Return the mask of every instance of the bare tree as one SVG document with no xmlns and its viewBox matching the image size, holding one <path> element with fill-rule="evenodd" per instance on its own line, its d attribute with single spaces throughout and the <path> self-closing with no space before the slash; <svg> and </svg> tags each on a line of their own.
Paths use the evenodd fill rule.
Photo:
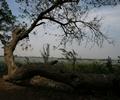
<svg viewBox="0 0 120 100">
<path fill-rule="evenodd" d="M 101 31 L 100 28 L 100 19 L 97 19 L 96 17 L 91 20 L 86 20 L 86 15 L 88 15 L 88 12 L 92 7 L 106 5 L 115 5 L 120 1 L 118 0 L 73 0 L 54 0 L 54 2 L 51 1 L 53 0 L 15 0 L 19 5 L 19 7 L 21 11 L 21 13 L 20 13 L 22 17 L 30 20 L 31 23 L 27 23 L 28 21 L 24 22 L 18 19 L 19 21 L 15 23 L 11 22 L 10 23 L 13 25 L 10 25 L 7 23 L 0 23 L 0 26 L 4 25 L 3 24 L 7 25 L 4 27 L 10 26 L 9 30 L 4 30 L 4 32 L 11 31 L 11 39 L 9 39 L 9 41 L 5 39 L 5 36 L 1 35 L 0 34 L 0 39 L 2 43 L 4 46 L 4 52 L 5 62 L 8 67 L 8 76 L 11 76 L 16 70 L 16 65 L 14 61 L 14 58 L 13 53 L 19 41 L 28 38 L 30 33 L 34 32 L 35 27 L 39 27 L 44 24 L 48 23 L 48 21 L 53 23 L 56 24 L 57 27 L 63 31 L 63 38 L 62 42 L 66 43 L 67 41 L 71 41 L 74 39 L 81 41 L 86 38 L 91 40 L 98 44 L 101 44 L 106 37 Z M 7 8 L 3 6 L 4 10 L 0 10 L 6 12 L 6 11 L 9 7 L 7 5 Z M 0 7 L 2 3 L 1 2 L 3 2 L 7 4 L 6 0 L 1 0 L 3 1 L 0 1 Z M 11 12 L 8 16 L 11 16 L 12 14 Z M 11 17 L 8 19 L 11 21 L 12 20 Z M 89 33 L 91 33 L 91 39 L 89 34 Z M 6 21 L 6 20 L 6 19 L 2 19 L 2 20 Z M 11 10 L 12 9 L 8 10 L 11 11 Z M 5 18 L 7 18 L 6 15 Z M 2 30 L 1 28 L 0 31 Z M 9 22 L 8 20 L 7 21 L 8 22 Z"/>
<path fill-rule="evenodd" d="M 113 72 L 112 64 L 112 60 L 110 56 L 108 56 L 106 64 L 106 66 L 110 72 Z"/>
<path fill-rule="evenodd" d="M 41 54 L 43 58 L 45 64 L 47 64 L 49 59 L 50 53 L 50 47 L 49 49 L 50 45 L 48 43 L 45 47 L 45 44 L 43 47 L 43 51 L 41 51 Z"/>
<path fill-rule="evenodd" d="M 77 55 L 78 55 L 74 50 L 68 51 L 62 48 L 60 49 L 58 49 L 62 51 L 62 55 L 70 62 L 72 62 L 73 70 L 75 70 L 75 66 L 77 59 Z"/>
<path fill-rule="evenodd" d="M 120 63 L 120 56 L 118 56 L 118 63 Z"/>
</svg>

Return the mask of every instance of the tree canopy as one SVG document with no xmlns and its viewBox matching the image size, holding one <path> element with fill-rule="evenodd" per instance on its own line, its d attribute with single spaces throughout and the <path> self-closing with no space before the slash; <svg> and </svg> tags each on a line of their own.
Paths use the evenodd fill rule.
<svg viewBox="0 0 120 100">
<path fill-rule="evenodd" d="M 49 21 L 55 23 L 57 28 L 61 29 L 63 32 L 62 37 L 63 35 L 62 43 L 65 43 L 74 39 L 78 40 L 80 42 L 84 39 L 88 39 L 98 44 L 101 44 L 102 42 L 106 37 L 101 31 L 100 29 L 101 25 L 100 20 L 102 20 L 97 18 L 97 16 L 90 20 L 87 20 L 89 9 L 94 8 L 92 7 L 97 7 L 109 5 L 117 5 L 119 2 L 119 0 L 15 0 L 15 2 L 19 4 L 19 10 L 21 11 L 20 15 L 23 19 L 25 18 L 28 20 L 30 20 L 30 23 L 27 23 L 28 21 L 25 22 L 19 21 L 19 24 L 17 26 L 26 28 L 26 31 L 22 32 L 19 38 L 20 40 L 27 37 L 30 32 L 36 27 L 41 26 L 39 25 L 45 24 Z M 10 28 L 12 25 L 12 30 L 14 30 L 15 26 L 14 24 L 15 18 L 12 14 L 12 12 L 7 3 L 6 0 L 4 0 L 0 1 L 1 8 L 0 11 L 0 30 L 8 30 L 8 26 Z M 92 33 L 91 35 L 88 33 Z"/>
<path fill-rule="evenodd" d="M 24 79 L 33 77 L 35 75 L 39 74 L 45 77 L 60 81 L 66 83 L 70 83 L 71 81 L 71 75 L 68 76 L 70 76 L 69 80 L 68 77 L 64 78 L 65 75 L 56 73 L 56 74 L 52 73 L 41 67 L 27 67 L 28 70 L 21 68 L 19 69 L 15 63 L 13 53 L 19 41 L 29 37 L 29 34 L 34 31 L 35 28 L 48 23 L 52 23 L 52 25 L 56 25 L 56 28 L 61 29 L 63 38 L 61 43 L 64 44 L 62 43 L 66 44 L 69 41 L 73 41 L 74 39 L 80 42 L 84 40 L 88 40 L 98 44 L 99 45 L 101 45 L 104 39 L 108 39 L 107 38 L 103 33 L 101 30 L 101 19 L 94 17 L 92 19 L 88 19 L 89 15 L 89 10 L 95 7 L 114 5 L 112 6 L 119 4 L 120 0 L 13 0 L 19 5 L 20 15 L 24 21 L 23 21 L 17 17 L 17 21 L 18 19 L 20 21 L 16 23 L 13 22 L 16 22 L 12 12 L 13 9 L 10 9 L 8 5 L 6 0 L 2 0 L 1 2 L 0 0 L 0 8 L 1 6 L 0 13 L 0 31 L 2 30 L 6 31 L 10 30 L 11 32 L 11 39 L 6 39 L 6 35 L 1 35 L 0 33 L 0 39 L 2 43 L 4 46 L 4 54 L 5 62 L 8 68 L 8 78 L 13 75 L 16 78 L 12 77 L 14 80 L 15 78 L 19 79 L 23 78 Z M 76 79 L 76 75 L 74 79 L 73 77 L 72 84 Z M 65 80 L 67 79 L 68 81 Z"/>
<path fill-rule="evenodd" d="M 15 21 L 15 16 L 13 16 L 11 11 L 6 1 L 7 0 L 0 0 L 0 30 L 5 31 L 7 31 L 11 28 Z"/>
</svg>

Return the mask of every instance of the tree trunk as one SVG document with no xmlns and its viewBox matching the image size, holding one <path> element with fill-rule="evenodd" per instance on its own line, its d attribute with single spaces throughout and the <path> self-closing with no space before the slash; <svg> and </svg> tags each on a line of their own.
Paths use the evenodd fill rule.
<svg viewBox="0 0 120 100">
<path fill-rule="evenodd" d="M 14 61 L 14 57 L 12 49 L 10 46 L 5 46 L 4 49 L 4 54 L 5 64 L 7 65 L 8 71 L 8 76 L 12 75 L 14 72 L 16 68 L 16 65 Z"/>
<path fill-rule="evenodd" d="M 16 46 L 20 39 L 20 34 L 22 31 L 22 29 L 21 28 L 17 28 L 13 31 L 12 32 L 12 37 L 11 41 L 7 42 L 6 43 L 4 46 L 4 54 L 5 64 L 7 65 L 8 71 L 7 78 L 6 76 L 4 77 L 5 79 L 10 77 L 15 71 L 17 67 L 16 66 L 14 59 L 14 57 L 13 53 L 16 47 Z"/>
<path fill-rule="evenodd" d="M 108 89 L 120 89 L 120 77 L 113 74 L 108 75 L 100 74 L 90 74 L 78 73 L 80 74 L 74 73 L 65 73 L 57 72 L 56 70 L 52 70 L 50 67 L 52 66 L 45 67 L 47 66 L 43 64 L 43 65 L 34 66 L 30 65 L 29 66 L 27 65 L 16 70 L 16 72 L 9 78 L 9 82 L 10 81 L 14 83 L 20 82 L 21 80 L 21 82 L 25 80 L 31 79 L 34 76 L 39 75 L 55 81 L 64 83 L 76 89 L 90 89 L 88 90 L 92 89 L 97 90 L 106 89 L 110 90 Z"/>
</svg>

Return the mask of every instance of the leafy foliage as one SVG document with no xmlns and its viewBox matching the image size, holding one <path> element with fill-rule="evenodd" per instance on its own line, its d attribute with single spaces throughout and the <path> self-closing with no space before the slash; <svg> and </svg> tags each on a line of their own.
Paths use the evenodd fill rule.
<svg viewBox="0 0 120 100">
<path fill-rule="evenodd" d="M 95 7 L 106 6 L 113 5 L 114 6 L 120 3 L 120 0 L 81 0 L 83 1 L 87 4 L 91 5 Z"/>
<path fill-rule="evenodd" d="M 0 0 L 0 32 L 2 30 L 3 31 L 7 31 L 11 28 L 15 21 L 15 16 L 13 16 L 11 10 L 10 10 L 8 5 L 6 1 L 7 0 Z"/>
<path fill-rule="evenodd" d="M 118 56 L 118 63 L 120 63 L 120 56 Z"/>
</svg>

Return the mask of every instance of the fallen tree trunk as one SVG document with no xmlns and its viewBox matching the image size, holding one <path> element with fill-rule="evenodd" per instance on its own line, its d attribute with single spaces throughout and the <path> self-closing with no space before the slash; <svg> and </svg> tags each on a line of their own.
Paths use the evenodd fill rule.
<svg viewBox="0 0 120 100">
<path fill-rule="evenodd" d="M 35 76 L 38 75 L 42 76 L 43 77 L 47 77 L 45 78 L 51 79 L 55 81 L 64 83 L 76 89 L 120 89 L 120 77 L 113 74 L 106 75 L 104 74 L 94 74 L 78 73 L 80 74 L 76 73 L 66 73 L 56 72 L 56 71 L 51 69 L 51 66 L 46 67 L 44 64 L 43 65 L 37 66 L 33 66 L 31 65 L 19 68 L 17 68 L 14 74 L 9 77 L 9 81 L 12 82 L 17 83 L 17 81 L 22 81 L 30 79 Z"/>
</svg>

